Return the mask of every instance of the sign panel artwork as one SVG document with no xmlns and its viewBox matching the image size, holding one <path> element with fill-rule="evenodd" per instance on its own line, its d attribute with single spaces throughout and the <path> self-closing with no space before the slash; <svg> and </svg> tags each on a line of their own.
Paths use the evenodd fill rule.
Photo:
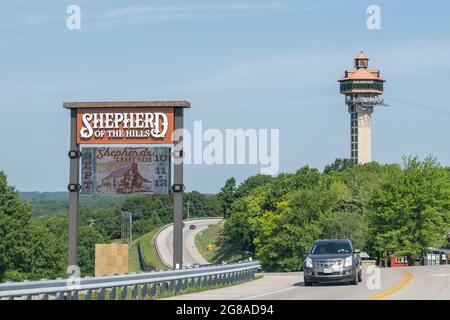
<svg viewBox="0 0 450 320">
<path fill-rule="evenodd" d="M 129 108 L 125 109 L 113 108 L 89 108 L 77 110 L 77 144 L 173 144 L 174 113 L 173 108 L 152 108 L 151 111 L 147 108 Z"/>
<path fill-rule="evenodd" d="M 86 194 L 102 194 L 111 195 L 120 194 L 124 195 L 129 194 L 169 194 L 170 178 L 170 147 L 140 147 L 136 148 L 128 147 L 119 148 L 113 147 L 87 147 L 82 149 L 81 176 L 82 188 L 81 193 Z"/>
</svg>

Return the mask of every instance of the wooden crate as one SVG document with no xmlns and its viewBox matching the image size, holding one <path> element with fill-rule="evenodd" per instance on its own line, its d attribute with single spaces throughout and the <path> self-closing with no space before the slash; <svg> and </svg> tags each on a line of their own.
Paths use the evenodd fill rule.
<svg viewBox="0 0 450 320">
<path fill-rule="evenodd" d="M 119 274 L 128 273 L 128 262 L 129 248 L 128 244 L 123 244 L 114 243 L 110 244 L 95 244 L 95 276 L 99 276 Z"/>
</svg>

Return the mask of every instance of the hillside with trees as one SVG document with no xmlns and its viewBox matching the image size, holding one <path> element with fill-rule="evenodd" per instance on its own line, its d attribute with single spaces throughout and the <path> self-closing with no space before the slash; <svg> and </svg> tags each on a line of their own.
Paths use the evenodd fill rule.
<svg viewBox="0 0 450 320">
<path fill-rule="evenodd" d="M 53 278 L 66 276 L 67 258 L 68 218 L 68 194 L 64 192 L 32 192 L 20 193 L 14 188 L 8 185 L 5 172 L 0 171 L 0 240 L 0 282 L 9 280 L 16 281 L 29 279 Z M 173 213 L 172 208 L 172 195 L 138 196 L 80 196 L 79 257 L 79 264 L 82 275 L 94 275 L 94 256 L 96 243 L 109 243 L 121 238 L 121 211 L 130 211 L 133 215 L 133 237 L 137 238 L 165 224 L 172 222 Z M 190 217 L 217 216 L 220 210 L 218 201 L 214 195 L 207 195 L 195 191 L 184 194 L 185 215 L 189 201 Z"/>
<path fill-rule="evenodd" d="M 450 229 L 450 170 L 442 167 L 432 158 L 428 158 L 421 162 L 416 158 L 405 158 L 402 165 L 380 165 L 374 162 L 368 164 L 355 166 L 351 163 L 340 160 L 325 168 L 323 173 L 306 166 L 291 174 L 281 174 L 275 178 L 256 176 L 249 178 L 238 187 L 233 184 L 234 179 L 230 179 L 218 195 L 218 199 L 228 199 L 226 203 L 220 203 L 229 217 L 219 238 L 218 243 L 224 256 L 247 251 L 259 259 L 266 271 L 298 271 L 308 251 L 316 239 L 350 238 L 356 247 L 379 259 L 388 256 L 405 255 L 415 259 L 420 259 L 422 253 L 429 247 L 449 246 L 448 233 Z"/>
</svg>

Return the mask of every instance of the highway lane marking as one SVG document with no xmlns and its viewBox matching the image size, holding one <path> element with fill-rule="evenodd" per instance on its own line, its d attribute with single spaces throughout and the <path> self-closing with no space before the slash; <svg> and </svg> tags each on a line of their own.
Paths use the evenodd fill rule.
<svg viewBox="0 0 450 320">
<path fill-rule="evenodd" d="M 239 300 L 247 300 L 254 299 L 262 297 L 269 295 L 280 293 L 294 289 L 299 288 L 294 286 L 295 287 L 291 287 L 278 290 L 264 293 L 262 294 L 251 296 L 246 297 L 238 299 Z"/>
<path fill-rule="evenodd" d="M 368 300 L 379 300 L 383 299 L 392 294 L 400 290 L 405 287 L 412 281 L 413 277 L 411 273 L 407 272 L 402 275 L 402 276 L 401 280 L 395 285 L 389 289 L 386 290 L 378 294 L 368 298 L 370 299 Z"/>
</svg>

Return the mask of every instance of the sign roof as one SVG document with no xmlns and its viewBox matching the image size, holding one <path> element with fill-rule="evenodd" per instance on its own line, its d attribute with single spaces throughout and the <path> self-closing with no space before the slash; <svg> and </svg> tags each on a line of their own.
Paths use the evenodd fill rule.
<svg viewBox="0 0 450 320">
<path fill-rule="evenodd" d="M 107 102 L 64 102 L 63 107 L 68 109 L 91 108 L 126 108 L 128 107 L 133 108 L 137 107 L 150 108 L 173 107 L 186 108 L 190 108 L 190 103 L 187 101 L 109 101 Z"/>
</svg>

